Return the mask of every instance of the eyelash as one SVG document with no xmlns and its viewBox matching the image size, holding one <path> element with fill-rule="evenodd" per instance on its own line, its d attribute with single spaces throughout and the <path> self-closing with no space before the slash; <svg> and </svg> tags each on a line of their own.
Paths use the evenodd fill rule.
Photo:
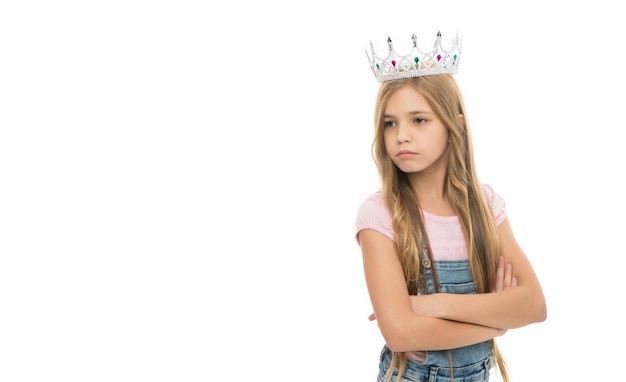
<svg viewBox="0 0 626 382">
<path fill-rule="evenodd" d="M 427 120 L 423 118 L 415 118 L 413 121 L 413 122 L 418 124 L 419 125 L 423 124 L 427 122 Z M 393 126 L 391 125 L 395 125 L 395 121 L 385 121 L 383 125 L 383 127 L 387 128 Z"/>
</svg>

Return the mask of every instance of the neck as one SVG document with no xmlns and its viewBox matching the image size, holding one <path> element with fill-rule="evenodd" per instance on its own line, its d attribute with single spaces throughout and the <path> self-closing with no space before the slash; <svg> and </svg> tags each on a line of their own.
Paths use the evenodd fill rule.
<svg viewBox="0 0 626 382">
<path fill-rule="evenodd" d="M 415 193 L 420 201 L 423 199 L 442 200 L 445 196 L 445 192 L 444 188 L 445 180 L 445 172 L 441 171 L 433 173 L 415 173 L 409 174 L 409 180 Z"/>
<path fill-rule="evenodd" d="M 416 173 L 410 180 L 415 193 L 419 202 L 420 208 L 424 211 L 437 215 L 444 216 L 452 216 L 456 214 L 445 192 L 444 185 L 444 176 L 438 177 L 420 177 Z"/>
</svg>

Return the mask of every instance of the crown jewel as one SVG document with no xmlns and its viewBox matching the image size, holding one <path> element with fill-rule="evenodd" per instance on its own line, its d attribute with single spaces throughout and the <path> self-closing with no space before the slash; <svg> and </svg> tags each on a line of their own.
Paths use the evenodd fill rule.
<svg viewBox="0 0 626 382">
<path fill-rule="evenodd" d="M 451 48 L 448 50 L 444 49 L 441 42 L 441 33 L 438 32 L 433 46 L 433 50 L 429 52 L 423 52 L 418 47 L 417 38 L 415 34 L 412 35 L 412 50 L 406 55 L 401 55 L 396 52 L 393 46 L 392 40 L 388 37 L 387 41 L 388 47 L 388 55 L 385 57 L 376 56 L 373 45 L 370 41 L 371 56 L 366 52 L 370 66 L 378 82 L 382 82 L 396 79 L 446 73 L 453 74 L 457 73 L 460 61 L 461 49 L 461 42 L 457 35 L 453 38 Z"/>
</svg>

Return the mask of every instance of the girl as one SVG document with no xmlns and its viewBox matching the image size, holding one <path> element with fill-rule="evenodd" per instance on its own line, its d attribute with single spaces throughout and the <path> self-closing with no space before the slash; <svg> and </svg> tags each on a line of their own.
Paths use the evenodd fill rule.
<svg viewBox="0 0 626 382">
<path fill-rule="evenodd" d="M 544 321 L 547 314 L 542 288 L 528 259 L 516 241 L 507 217 L 503 199 L 489 186 L 479 182 L 474 163 L 471 138 L 462 96 L 452 74 L 430 74 L 383 81 L 378 94 L 375 113 L 375 136 L 372 148 L 382 185 L 381 190 L 365 200 L 359 209 L 356 221 L 356 238 L 361 248 L 366 282 L 374 313 L 369 319 L 376 319 L 385 342 L 380 357 L 378 381 L 427 381 L 448 382 L 488 381 L 491 367 L 496 365 L 505 382 L 509 380 L 504 362 L 493 340 L 510 329 Z"/>
</svg>

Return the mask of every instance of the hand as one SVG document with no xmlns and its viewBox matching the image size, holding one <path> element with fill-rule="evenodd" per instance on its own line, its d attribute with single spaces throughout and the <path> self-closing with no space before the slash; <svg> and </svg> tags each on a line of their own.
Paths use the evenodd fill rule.
<svg viewBox="0 0 626 382">
<path fill-rule="evenodd" d="M 500 292 L 517 286 L 517 278 L 512 275 L 512 265 L 508 263 L 505 263 L 504 257 L 500 256 L 498 259 L 496 274 L 496 281 L 495 286 L 493 292 Z"/>
</svg>

